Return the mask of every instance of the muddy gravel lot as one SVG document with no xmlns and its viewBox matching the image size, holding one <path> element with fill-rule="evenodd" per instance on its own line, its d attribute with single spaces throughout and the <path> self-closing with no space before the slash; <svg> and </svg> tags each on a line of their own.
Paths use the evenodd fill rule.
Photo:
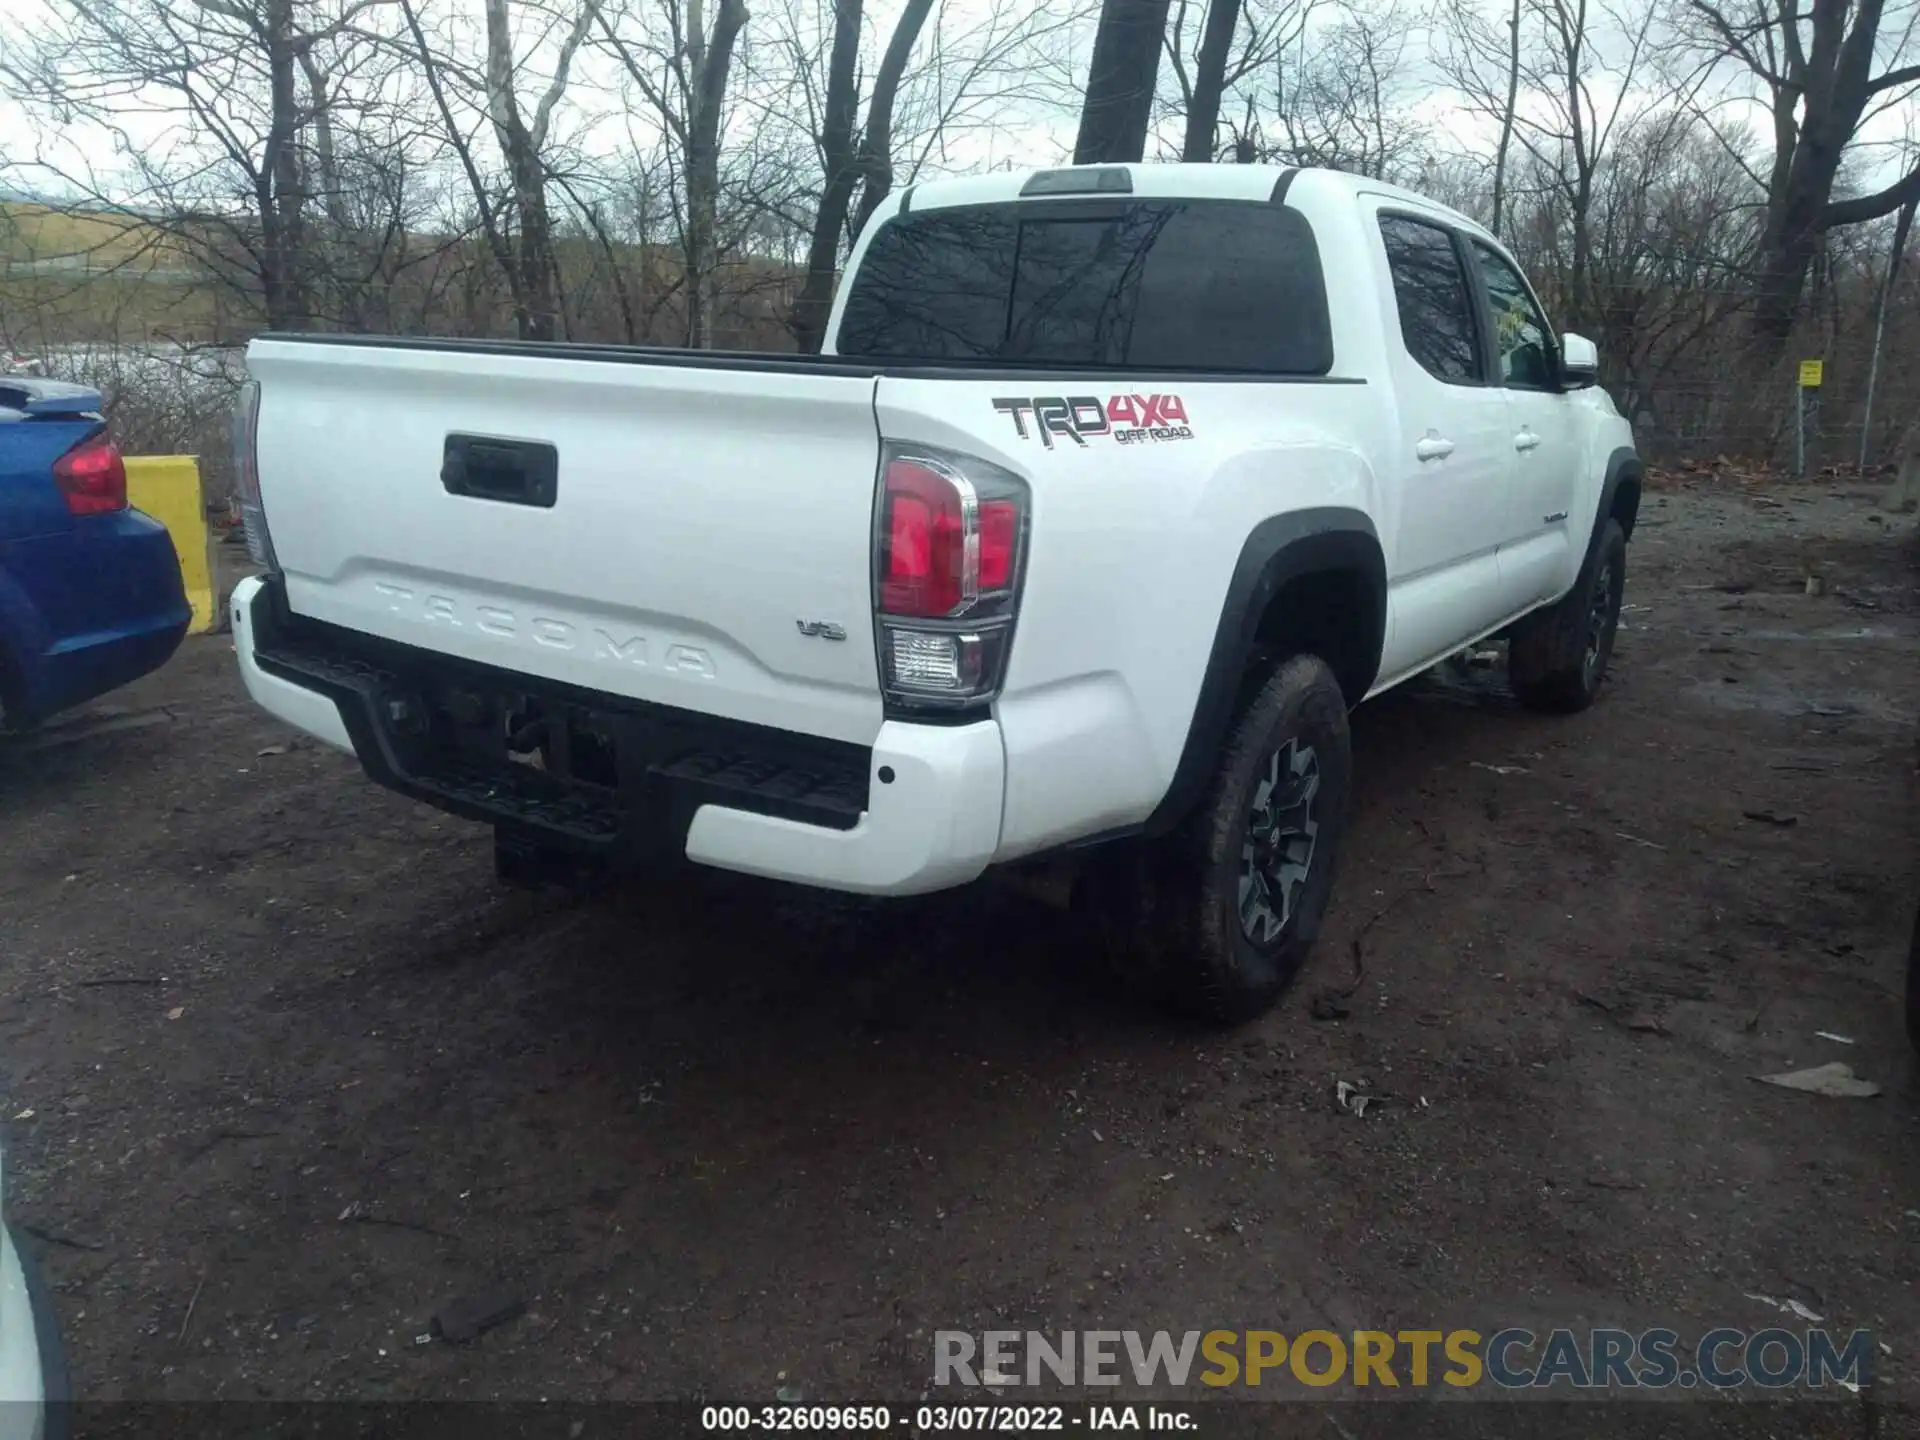
<svg viewBox="0 0 1920 1440">
<path fill-rule="evenodd" d="M 1898 1001 L 1920 875 L 1914 840 L 1920 634 L 1914 520 L 1881 515 L 1872 487 L 1750 486 L 1701 474 L 1650 491 L 1630 558 L 1626 622 L 1603 703 L 1570 721 L 1520 713 L 1493 669 L 1448 668 L 1356 713 L 1357 822 L 1323 944 L 1273 1015 L 1225 1035 L 1164 1022 L 1108 988 L 1070 917 L 997 883 L 914 903 L 862 904 L 715 873 L 679 873 L 588 900 L 499 889 L 486 831 L 392 797 L 247 705 L 225 638 L 192 639 L 163 673 L 0 754 L 0 1075 L 13 1220 L 45 1259 L 81 1394 L 104 1399 L 496 1398 L 913 1400 L 927 1389 L 934 1329 L 1672 1326 L 1686 1335 L 1780 1319 L 1759 1295 L 1878 1332 L 1882 1387 L 1920 1383 L 1920 1092 Z M 466 1346 L 420 1341 L 443 1301 L 503 1287 L 526 1311 Z M 1754 1075 L 1841 1059 L 1885 1088 L 1879 1099 L 1828 1099 L 1762 1086 Z M 1344 1018 L 1313 1019 L 1313 996 L 1352 978 L 1361 974 Z M 1383 1097 L 1360 1119 L 1335 1104 L 1340 1079 Z"/>
</svg>

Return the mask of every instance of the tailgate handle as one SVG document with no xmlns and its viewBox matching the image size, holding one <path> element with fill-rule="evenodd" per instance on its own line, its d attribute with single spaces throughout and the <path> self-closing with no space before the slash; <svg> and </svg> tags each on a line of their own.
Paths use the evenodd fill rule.
<svg viewBox="0 0 1920 1440">
<path fill-rule="evenodd" d="M 448 493 L 483 500 L 552 509 L 557 497 L 557 448 L 550 443 L 495 438 L 451 433 L 445 439 L 441 480 Z"/>
</svg>

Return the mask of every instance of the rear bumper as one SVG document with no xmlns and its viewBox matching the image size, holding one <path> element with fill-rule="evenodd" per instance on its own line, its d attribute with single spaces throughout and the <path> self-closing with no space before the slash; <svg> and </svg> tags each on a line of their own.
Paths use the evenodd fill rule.
<svg viewBox="0 0 1920 1440">
<path fill-rule="evenodd" d="M 41 716 L 72 708 L 128 684 L 162 667 L 176 651 L 185 635 L 190 616 L 184 610 L 179 616 L 165 616 L 112 632 L 76 637 L 42 658 L 38 685 L 30 708 Z"/>
<path fill-rule="evenodd" d="M 870 894 L 912 894 L 963 884 L 982 873 L 999 843 L 1005 770 L 999 727 L 991 720 L 956 727 L 883 723 L 872 747 L 847 745 L 576 689 L 291 617 L 271 584 L 249 578 L 232 598 L 233 631 L 244 682 L 255 702 L 292 725 L 354 755 L 379 783 L 452 813 L 495 824 L 516 836 L 620 863 L 675 850 L 700 863 L 813 886 Z M 539 768 L 509 758 L 503 736 L 538 734 Z"/>
<path fill-rule="evenodd" d="M 26 716 L 37 719 L 80 705 L 162 667 L 179 646 L 192 617 L 169 532 L 145 514 L 132 510 L 90 519 L 83 531 L 17 542 L 5 556 L 22 613 L 11 616 L 21 695 L 16 698 Z"/>
<path fill-rule="evenodd" d="M 873 774 L 894 778 L 873 784 L 869 804 L 851 830 L 831 830 L 712 804 L 699 807 L 686 834 L 685 853 L 693 861 L 772 878 L 867 894 L 915 894 L 966 883 L 982 873 L 998 845 L 1004 784 L 1004 761 L 998 725 L 991 721 L 950 728 L 883 722 L 872 751 Z"/>
</svg>

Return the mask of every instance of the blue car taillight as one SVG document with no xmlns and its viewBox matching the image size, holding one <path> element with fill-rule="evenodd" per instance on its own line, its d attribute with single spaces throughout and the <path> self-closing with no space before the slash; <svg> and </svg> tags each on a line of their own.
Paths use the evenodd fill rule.
<svg viewBox="0 0 1920 1440">
<path fill-rule="evenodd" d="M 116 513 L 128 508 L 127 476 L 121 452 L 102 431 L 81 442 L 54 461 L 52 468 L 53 476 L 71 514 L 77 517 Z"/>
</svg>

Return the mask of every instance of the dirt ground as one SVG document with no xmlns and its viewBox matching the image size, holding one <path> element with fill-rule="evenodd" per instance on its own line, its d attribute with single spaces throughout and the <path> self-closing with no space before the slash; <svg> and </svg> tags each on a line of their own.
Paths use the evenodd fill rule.
<svg viewBox="0 0 1920 1440">
<path fill-rule="evenodd" d="M 1752 1295 L 1799 1301 L 1838 1327 L 1878 1331 L 1883 1385 L 1920 1378 L 1920 1094 L 1897 999 L 1920 877 L 1913 839 L 1920 624 L 1913 520 L 1879 515 L 1873 488 L 1744 487 L 1702 476 L 1650 491 L 1630 557 L 1629 612 L 1603 703 L 1570 721 L 1520 713 L 1491 669 L 1442 672 L 1356 713 L 1357 820 L 1326 936 L 1308 971 L 1272 1016 L 1229 1035 L 1169 1025 L 1098 988 L 1072 920 L 998 884 L 911 903 L 871 906 L 711 873 L 582 901 L 499 890 L 484 830 L 393 798 L 247 704 L 225 638 L 193 639 L 163 673 L 0 755 L 0 1111 L 7 1123 L 10 1216 L 45 1257 L 82 1395 L 110 1399 L 503 1398 L 912 1400 L 927 1390 L 933 1329 L 1673 1326 L 1684 1335 L 1781 1319 Z M 525 1299 L 527 1313 L 466 1346 L 418 1342 L 442 1301 L 494 1285 Z M 1822 1099 L 1756 1084 L 1752 1076 L 1836 1058 L 1886 1087 L 1877 1100 Z M 1311 1019 L 1312 995 L 1347 978 L 1358 939 L 1365 971 L 1346 1019 Z M 1358 1120 L 1334 1103 L 1341 1078 L 1388 1097 Z"/>
</svg>

